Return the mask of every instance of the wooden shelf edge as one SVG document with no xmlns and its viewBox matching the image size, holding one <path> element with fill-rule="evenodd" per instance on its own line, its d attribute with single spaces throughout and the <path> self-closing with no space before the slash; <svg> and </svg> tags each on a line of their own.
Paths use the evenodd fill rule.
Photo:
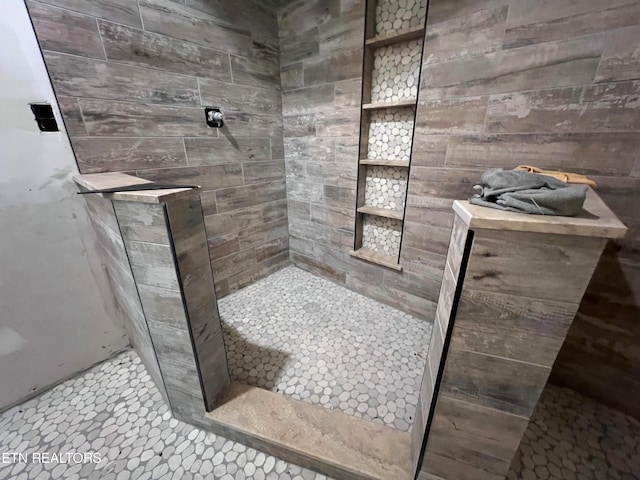
<svg viewBox="0 0 640 480">
<path fill-rule="evenodd" d="M 370 165 L 385 166 L 403 168 L 409 168 L 409 161 L 400 161 L 377 159 L 362 159 L 358 162 L 363 165 Z"/>
<path fill-rule="evenodd" d="M 403 267 L 399 264 L 397 262 L 394 257 L 388 255 L 382 254 L 369 250 L 361 248 L 357 250 L 351 250 L 350 255 L 359 259 L 397 271 L 402 271 Z"/>
<path fill-rule="evenodd" d="M 402 221 L 403 219 L 403 212 L 400 212 L 388 209 L 383 209 L 365 205 L 357 209 L 357 212 L 381 217 L 389 218 Z"/>
<path fill-rule="evenodd" d="M 375 48 L 389 45 L 423 37 L 425 33 L 425 28 L 421 26 L 417 26 L 405 31 L 393 34 L 394 35 L 380 35 L 366 40 L 365 45 L 371 48 Z"/>
<path fill-rule="evenodd" d="M 409 99 L 393 102 L 378 102 L 363 104 L 362 107 L 363 110 L 369 110 L 389 108 L 416 107 L 417 99 Z"/>
</svg>

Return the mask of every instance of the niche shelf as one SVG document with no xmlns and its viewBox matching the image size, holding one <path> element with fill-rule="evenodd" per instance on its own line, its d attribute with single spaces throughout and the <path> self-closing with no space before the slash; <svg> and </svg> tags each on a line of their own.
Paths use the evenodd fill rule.
<svg viewBox="0 0 640 480">
<path fill-rule="evenodd" d="M 403 212 L 399 212 L 394 210 L 374 207 L 365 205 L 365 206 L 358 208 L 357 211 L 359 213 L 381 217 L 399 220 L 403 220 Z"/>
<path fill-rule="evenodd" d="M 370 165 L 387 166 L 399 168 L 409 168 L 409 161 L 386 160 L 380 159 L 361 159 L 359 163 L 362 165 Z"/>
<path fill-rule="evenodd" d="M 407 0 L 401 7 L 397 0 L 367 0 L 365 25 L 364 55 L 360 131 L 360 138 L 354 248 L 350 255 L 365 261 L 398 271 L 403 270 L 399 263 L 407 189 L 411 159 L 418 91 L 421 69 L 426 20 L 426 0 Z"/>
<path fill-rule="evenodd" d="M 373 110 L 393 108 L 404 107 L 415 107 L 416 103 L 416 99 L 415 98 L 409 99 L 397 101 L 383 101 L 372 103 L 363 104 L 362 107 L 363 110 Z"/>
<path fill-rule="evenodd" d="M 365 40 L 365 48 L 375 48 L 403 42 L 408 40 L 424 38 L 425 30 L 423 26 L 417 26 L 404 31 L 401 31 L 397 33 L 376 35 L 378 36 Z"/>
</svg>

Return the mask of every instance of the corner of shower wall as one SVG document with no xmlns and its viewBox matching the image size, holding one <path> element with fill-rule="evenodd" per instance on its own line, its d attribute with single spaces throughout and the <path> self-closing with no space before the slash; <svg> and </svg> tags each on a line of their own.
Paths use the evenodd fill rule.
<svg viewBox="0 0 640 480">
<path fill-rule="evenodd" d="M 169 2 L 118 1 L 119 8 L 113 9 L 114 2 L 92 2 L 31 0 L 27 3 L 81 174 L 124 172 L 152 181 L 203 186 L 201 194 L 211 261 L 216 271 L 216 292 L 221 297 L 258 280 L 289 263 L 289 255 L 277 17 L 264 3 L 253 0 Z M 223 129 L 208 128 L 203 109 L 207 105 L 222 108 L 227 121 Z"/>
<path fill-rule="evenodd" d="M 409 208 L 415 202 L 410 181 L 407 194 L 408 170 L 382 165 L 371 168 L 370 182 L 361 192 L 388 210 L 392 216 L 398 211 L 401 216 L 407 203 L 407 213 L 404 227 L 394 218 L 368 219 L 364 226 L 375 249 L 399 255 L 402 272 L 369 263 L 350 256 L 356 233 L 356 196 L 358 188 L 358 175 L 365 33 L 366 1 L 340 2 L 340 8 L 329 8 L 321 0 L 305 0 L 291 3 L 279 12 L 280 59 L 290 252 L 293 264 L 428 321 L 433 321 L 444 263 L 448 234 L 444 245 L 424 239 L 416 243 L 415 212 Z M 391 147 L 399 162 L 405 161 L 407 143 L 402 141 Z M 380 160 L 389 158 L 389 150 L 374 142 L 371 149 L 373 155 L 379 146 Z M 381 1 L 380 17 L 394 8 Z M 407 94 L 416 94 L 418 80 L 414 77 Z M 402 117 L 389 130 L 407 128 Z M 387 132 L 380 128 L 370 138 L 382 138 Z M 412 2 L 413 6 L 425 17 L 420 2 Z M 416 29 L 415 20 L 408 20 L 407 29 Z M 392 74 L 390 69 L 379 69 L 381 76 Z M 377 94 L 386 95 L 380 80 Z M 380 178 L 384 178 L 386 191 L 382 187 Z M 409 48 L 408 52 L 416 57 L 416 52 Z M 402 64 L 402 48 L 398 58 Z M 378 123 L 386 121 L 383 114 Z M 413 117 L 409 122 L 413 130 Z"/>
</svg>

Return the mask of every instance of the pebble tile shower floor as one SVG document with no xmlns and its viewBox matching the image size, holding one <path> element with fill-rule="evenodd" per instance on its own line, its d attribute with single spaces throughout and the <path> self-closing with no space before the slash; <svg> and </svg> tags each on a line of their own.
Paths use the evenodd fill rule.
<svg viewBox="0 0 640 480">
<path fill-rule="evenodd" d="M 410 430 L 417 403 L 419 389 L 431 333 L 431 324 L 295 267 L 287 267 L 254 284 L 220 300 L 219 308 L 222 321 L 230 373 L 233 380 L 281 393 L 302 400 L 406 431 Z"/>
<path fill-rule="evenodd" d="M 31 453 L 36 452 L 63 453 L 95 451 L 101 454 L 102 462 L 98 464 L 16 463 L 0 463 L 0 480 L 147 480 L 151 479 L 174 480 L 251 480 L 322 480 L 328 478 L 173 419 L 134 351 L 127 351 L 33 399 L 0 414 L 0 454 L 7 452 Z M 640 479 L 640 422 L 566 389 L 548 385 L 543 393 L 507 479 Z"/>
</svg>

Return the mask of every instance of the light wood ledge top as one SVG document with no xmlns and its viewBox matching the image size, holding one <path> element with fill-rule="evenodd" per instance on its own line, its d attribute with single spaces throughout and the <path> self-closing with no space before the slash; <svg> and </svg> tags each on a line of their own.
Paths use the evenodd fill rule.
<svg viewBox="0 0 640 480">
<path fill-rule="evenodd" d="M 534 215 L 505 211 L 471 204 L 467 201 L 458 200 L 454 202 L 453 208 L 457 215 L 471 228 L 498 230 L 523 231 L 604 238 L 621 238 L 625 235 L 627 228 L 607 206 L 594 190 L 589 189 L 582 212 L 574 217 Z"/>
<path fill-rule="evenodd" d="M 150 181 L 130 175 L 118 172 L 113 172 L 109 173 L 89 174 L 78 175 L 72 178 L 83 190 L 100 190 L 104 189 L 151 183 Z M 198 190 L 193 188 L 176 188 L 174 189 L 146 190 L 98 194 L 105 198 L 118 201 L 127 201 L 147 203 L 162 203 L 186 196 Z"/>
</svg>

